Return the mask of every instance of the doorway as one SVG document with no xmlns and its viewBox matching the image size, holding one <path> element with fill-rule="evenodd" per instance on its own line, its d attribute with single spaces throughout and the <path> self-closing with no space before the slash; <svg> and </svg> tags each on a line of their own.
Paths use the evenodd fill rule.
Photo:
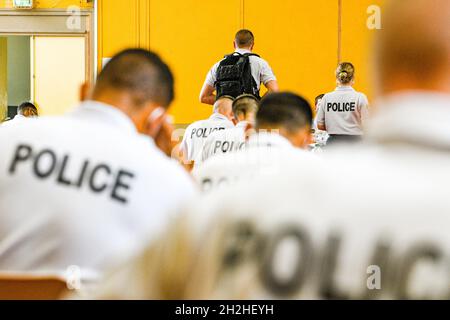
<svg viewBox="0 0 450 320">
<path fill-rule="evenodd" d="M 18 106 L 22 103 L 27 101 L 31 101 L 31 67 L 30 36 L 9 36 L 0 38 L 1 45 L 5 53 L 5 60 L 3 64 L 5 67 L 2 72 L 5 79 L 2 90 L 6 90 L 6 95 L 3 102 L 5 113 L 2 118 L 12 118 L 16 115 Z"/>
<path fill-rule="evenodd" d="M 32 99 L 35 103 L 41 115 L 55 115 L 62 114 L 79 102 L 79 88 L 86 80 L 86 72 L 85 41 L 83 37 L 55 37 L 33 36 L 31 39 L 31 52 L 33 64 L 31 80 L 32 86 Z"/>
<path fill-rule="evenodd" d="M 81 83 L 94 81 L 95 71 L 95 36 L 93 10 L 85 9 L 77 13 L 78 23 L 74 25 L 67 22 L 73 18 L 73 13 L 62 10 L 37 10 L 28 11 L 0 10 L 0 122 L 8 117 L 12 118 L 16 115 L 17 106 L 26 101 L 30 101 L 36 105 L 41 115 L 59 115 L 64 113 L 79 102 L 79 90 Z"/>
</svg>

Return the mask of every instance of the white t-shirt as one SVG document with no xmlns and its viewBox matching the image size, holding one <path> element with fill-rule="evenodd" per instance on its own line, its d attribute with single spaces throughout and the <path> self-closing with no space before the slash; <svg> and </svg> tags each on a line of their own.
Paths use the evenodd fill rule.
<svg viewBox="0 0 450 320">
<path fill-rule="evenodd" d="M 336 147 L 328 152 L 323 166 L 304 167 L 301 163 L 297 168 L 291 166 L 277 175 L 240 184 L 200 199 L 161 242 L 157 250 L 149 252 L 138 263 L 131 263 L 106 282 L 108 290 L 102 292 L 105 297 L 126 298 L 137 294 L 139 298 L 158 299 L 171 289 L 163 286 L 167 265 L 174 265 L 180 252 L 184 254 L 178 268 L 170 270 L 171 279 L 178 279 L 173 288 L 188 288 L 175 298 L 190 299 L 320 299 L 326 298 L 377 299 L 448 299 L 450 286 L 450 198 L 447 193 L 450 179 L 450 108 L 450 95 L 409 93 L 387 98 L 379 107 L 380 111 L 368 127 L 365 144 Z M 149 276 L 142 282 L 143 272 Z M 157 259 L 152 253 L 157 254 L 163 248 Z M 128 285 L 136 282 L 133 288 Z"/>
<path fill-rule="evenodd" d="M 258 133 L 251 136 L 244 148 L 239 151 L 223 154 L 219 154 L 209 159 L 193 171 L 194 178 L 200 185 L 202 190 L 207 192 L 232 185 L 241 180 L 250 180 L 256 177 L 276 175 L 291 164 L 295 166 L 299 163 L 303 163 L 307 166 L 312 165 L 318 160 L 315 156 L 308 152 L 294 147 L 287 139 L 276 133 Z"/>
<path fill-rule="evenodd" d="M 0 271 L 5 272 L 21 272 L 64 273 L 68 267 L 74 265 L 80 267 L 83 274 L 96 272 L 100 274 L 122 260 L 139 252 L 143 246 L 163 231 L 173 212 L 192 197 L 196 191 L 190 178 L 182 168 L 163 154 L 149 137 L 139 134 L 130 119 L 117 108 L 91 101 L 84 103 L 64 116 L 38 118 L 19 126 L 0 127 L 0 143 L 2 147 L 0 161 Z"/>
<path fill-rule="evenodd" d="M 186 161 L 194 161 L 196 166 L 201 165 L 204 143 L 210 135 L 217 131 L 222 131 L 228 128 L 234 128 L 234 124 L 227 118 L 223 115 L 215 112 L 209 119 L 197 121 L 188 126 L 185 132 L 181 146 L 181 150 L 184 155 Z"/>
<path fill-rule="evenodd" d="M 28 118 L 22 115 L 17 114 L 13 119 L 12 119 L 8 121 L 1 123 L 1 127 L 6 127 L 14 125 L 26 123 L 27 121 L 35 119 L 36 118 Z"/>
<path fill-rule="evenodd" d="M 317 114 L 316 123 L 319 124 L 326 125 L 327 132 L 331 135 L 363 135 L 363 125 L 368 116 L 368 108 L 369 104 L 366 96 L 362 93 L 355 91 L 351 86 L 340 86 L 342 87 L 337 87 L 335 91 L 325 95 L 319 104 L 319 109 Z"/>
<path fill-rule="evenodd" d="M 242 121 L 237 124 L 235 128 L 231 128 L 215 132 L 209 136 L 205 142 L 203 149 L 202 161 L 203 162 L 217 154 L 222 154 L 240 150 L 245 146 L 246 139 L 245 135 L 245 131 L 249 122 Z"/>
<path fill-rule="evenodd" d="M 272 70 L 267 61 L 259 57 L 255 56 L 250 56 L 249 58 L 251 67 L 251 71 L 257 85 L 259 91 L 261 83 L 265 85 L 271 81 L 277 80 Z M 211 68 L 207 75 L 206 79 L 206 83 L 212 87 L 214 87 L 217 79 L 217 71 L 221 61 L 219 61 Z M 244 49 L 237 49 L 235 52 L 242 54 L 251 53 L 251 51 Z"/>
</svg>

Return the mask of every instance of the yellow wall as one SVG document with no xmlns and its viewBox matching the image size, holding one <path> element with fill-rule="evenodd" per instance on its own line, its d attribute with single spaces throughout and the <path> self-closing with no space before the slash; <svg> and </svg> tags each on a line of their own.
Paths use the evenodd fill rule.
<svg viewBox="0 0 450 320">
<path fill-rule="evenodd" d="M 334 72 L 338 59 L 338 0 L 203 0 L 99 0 L 99 66 L 103 58 L 110 57 L 125 47 L 138 47 L 149 48 L 160 53 L 173 69 L 176 77 L 177 98 L 171 109 L 177 123 L 189 123 L 198 119 L 207 117 L 211 111 L 211 107 L 198 103 L 198 95 L 206 74 L 212 64 L 233 50 L 232 43 L 234 33 L 239 29 L 245 27 L 253 30 L 256 37 L 255 51 L 270 62 L 277 76 L 282 90 L 293 90 L 304 95 L 312 102 L 316 95 L 334 89 Z M 341 57 L 354 63 L 357 69 L 357 77 L 356 88 L 368 93 L 370 99 L 373 95 L 373 91 L 370 85 L 369 43 L 372 36 L 376 31 L 370 30 L 366 26 L 368 5 L 382 5 L 385 0 L 340 0 L 342 4 L 342 42 Z M 37 0 L 37 8 L 64 8 L 70 5 L 78 5 L 82 7 L 90 7 L 86 0 Z M 0 8 L 10 5 L 11 0 L 0 0 Z"/>
<path fill-rule="evenodd" d="M 119 50 L 129 46 L 138 46 L 151 49 L 160 53 L 171 66 L 175 73 L 177 84 L 177 98 L 171 109 L 177 123 L 189 123 L 195 120 L 207 117 L 211 111 L 211 107 L 198 103 L 198 95 L 206 74 L 211 65 L 233 50 L 232 45 L 233 36 L 237 30 L 243 27 L 253 30 L 256 37 L 255 51 L 270 62 L 277 76 L 282 90 L 293 90 L 304 95 L 312 102 L 316 95 L 333 89 L 335 85 L 334 72 L 338 59 L 338 0 L 284 0 L 280 1 L 266 0 L 210 0 L 206 1 L 194 0 L 100 0 L 100 57 L 110 57 Z M 354 62 L 357 69 L 357 89 L 368 93 L 372 98 L 372 90 L 370 86 L 368 57 L 369 49 L 369 40 L 375 31 L 371 31 L 366 26 L 368 5 L 381 4 L 384 0 L 342 0 L 342 59 Z"/>
<path fill-rule="evenodd" d="M 244 27 L 254 31 L 256 39 L 256 51 L 260 52 L 262 56 L 268 60 L 275 72 L 282 90 L 291 90 L 303 94 L 312 102 L 317 95 L 334 89 L 333 72 L 337 62 L 337 29 L 338 17 L 337 2 L 328 0 L 301 1 L 295 0 L 278 1 L 266 0 L 246 0 L 244 10 Z M 270 13 L 265 17 L 264 12 Z M 254 8 L 261 8 L 259 11 Z"/>
<path fill-rule="evenodd" d="M 373 98 L 374 90 L 372 86 L 373 80 L 371 75 L 373 75 L 371 63 L 372 40 L 377 30 L 369 30 L 367 26 L 367 20 L 369 16 L 367 12 L 367 8 L 372 5 L 376 5 L 382 7 L 386 0 L 342 0 L 342 61 L 350 61 L 355 64 L 356 70 L 355 89 L 366 92 L 369 98 Z"/>
</svg>

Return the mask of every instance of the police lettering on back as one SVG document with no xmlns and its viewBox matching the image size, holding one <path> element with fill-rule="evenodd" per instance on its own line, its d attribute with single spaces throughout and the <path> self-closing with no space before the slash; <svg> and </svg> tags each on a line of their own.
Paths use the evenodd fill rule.
<svg viewBox="0 0 450 320">
<path fill-rule="evenodd" d="M 214 148 L 214 154 L 216 154 L 220 152 L 222 153 L 226 153 L 234 151 L 242 150 L 244 147 L 246 143 L 245 142 L 231 141 L 223 141 L 217 140 L 219 141 L 215 141 Z"/>
<path fill-rule="evenodd" d="M 125 205 L 128 201 L 127 196 L 131 187 L 131 183 L 136 175 L 128 170 L 121 169 L 113 170 L 110 165 L 103 163 L 94 163 L 87 159 L 80 163 L 75 164 L 68 154 L 63 155 L 59 155 L 54 151 L 50 149 L 44 149 L 36 150 L 29 145 L 23 144 L 18 146 L 15 151 L 14 156 L 9 167 L 9 174 L 14 175 L 26 165 L 27 165 L 36 178 L 43 180 L 53 179 L 55 183 L 61 186 L 78 190 L 85 188 L 95 194 L 99 194 L 108 193 L 112 200 Z M 78 168 L 77 175 L 68 175 L 69 170 L 72 174 L 71 166 Z"/>
<path fill-rule="evenodd" d="M 334 103 L 329 103 L 331 102 L 327 103 L 327 112 L 333 111 L 336 112 L 355 112 L 356 110 L 356 102 L 346 102 L 340 103 L 342 102 Z"/>
<path fill-rule="evenodd" d="M 208 128 L 195 128 L 192 130 L 190 138 L 193 139 L 194 137 L 201 138 L 206 138 L 214 132 L 224 130 L 227 128 L 223 127 L 217 127 L 213 128 L 212 127 Z"/>
</svg>

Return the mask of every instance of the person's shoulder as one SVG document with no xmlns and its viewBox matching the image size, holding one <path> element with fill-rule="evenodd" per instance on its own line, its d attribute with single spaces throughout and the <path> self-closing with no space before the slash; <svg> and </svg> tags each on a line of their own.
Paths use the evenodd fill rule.
<svg viewBox="0 0 450 320">
<path fill-rule="evenodd" d="M 213 155 L 215 156 L 209 158 L 198 167 L 198 171 L 207 170 L 207 169 L 216 168 L 224 168 L 229 165 L 233 163 L 233 159 L 237 156 L 233 153 L 233 158 L 230 153 L 220 153 L 220 154 Z"/>
<path fill-rule="evenodd" d="M 218 140 L 222 139 L 222 138 L 226 137 L 227 130 L 228 131 L 233 129 L 231 128 L 225 128 L 224 130 L 220 130 L 214 131 L 207 137 L 206 142 L 207 143 L 211 143 Z"/>
<path fill-rule="evenodd" d="M 225 171 L 229 168 L 239 163 L 241 158 L 245 158 L 246 154 L 242 152 L 232 152 L 230 153 L 219 153 L 209 158 L 205 161 L 197 168 L 193 171 L 194 176 L 200 176 L 207 172 L 216 171 Z"/>
<path fill-rule="evenodd" d="M 179 163 L 179 162 L 171 158 L 166 158 L 164 162 L 163 162 L 166 170 L 170 173 L 170 175 L 176 179 L 173 184 L 179 190 L 186 190 L 184 191 L 194 190 L 194 184 L 191 177 L 188 173 Z"/>
<path fill-rule="evenodd" d="M 217 127 L 226 129 L 235 127 L 233 123 L 233 122 L 228 119 L 222 118 L 207 118 L 209 119 L 202 120 L 201 125 L 206 127 L 217 128 Z"/>
<path fill-rule="evenodd" d="M 185 169 L 175 160 L 166 156 L 152 141 L 145 141 L 145 139 L 141 142 L 146 144 L 147 148 L 138 152 L 142 153 L 140 154 L 136 164 L 139 169 L 152 177 L 156 171 L 159 176 L 163 177 L 166 182 L 171 184 L 174 188 L 181 189 L 190 188 L 188 189 L 193 189 L 192 179 L 189 176 Z M 159 182 L 163 184 L 163 181 Z"/>
<path fill-rule="evenodd" d="M 212 65 L 210 69 L 210 72 L 212 72 L 216 71 L 219 67 L 222 61 L 226 60 L 225 59 L 223 56 L 222 58 Z"/>
<path fill-rule="evenodd" d="M 320 169 L 324 167 L 324 162 L 322 157 L 316 154 L 309 151 L 297 148 L 285 148 L 280 150 L 281 162 L 281 167 L 285 167 L 287 170 L 296 169 L 303 171 L 312 173 L 316 169 Z"/>
<path fill-rule="evenodd" d="M 231 121 L 227 119 L 222 121 L 224 122 L 223 123 L 225 127 L 225 130 L 232 129 L 236 128 L 235 127 L 234 123 Z"/>
<path fill-rule="evenodd" d="M 358 96 L 359 94 L 360 101 L 365 102 L 363 103 L 368 103 L 368 98 L 366 94 L 362 92 L 357 91 Z"/>
<path fill-rule="evenodd" d="M 198 120 L 193 122 L 189 125 L 187 126 L 186 130 L 187 132 L 192 131 L 192 130 L 197 128 L 202 127 L 207 123 L 207 119 L 201 119 L 203 120 Z"/>
<path fill-rule="evenodd" d="M 66 122 L 64 117 L 60 116 L 49 116 L 33 119 L 11 120 L 5 123 L 0 127 L 3 132 L 10 132 L 15 136 L 34 136 L 37 132 L 41 135 L 47 134 L 53 136 L 56 130 L 60 130 L 69 129 Z"/>
<path fill-rule="evenodd" d="M 335 95 L 335 91 L 331 91 L 326 93 L 325 93 L 322 99 L 322 102 L 329 99 Z"/>
<path fill-rule="evenodd" d="M 263 65 L 270 66 L 269 62 L 264 58 L 260 55 L 256 53 L 252 53 L 254 54 L 250 56 L 250 59 L 256 61 L 260 64 Z"/>
</svg>

